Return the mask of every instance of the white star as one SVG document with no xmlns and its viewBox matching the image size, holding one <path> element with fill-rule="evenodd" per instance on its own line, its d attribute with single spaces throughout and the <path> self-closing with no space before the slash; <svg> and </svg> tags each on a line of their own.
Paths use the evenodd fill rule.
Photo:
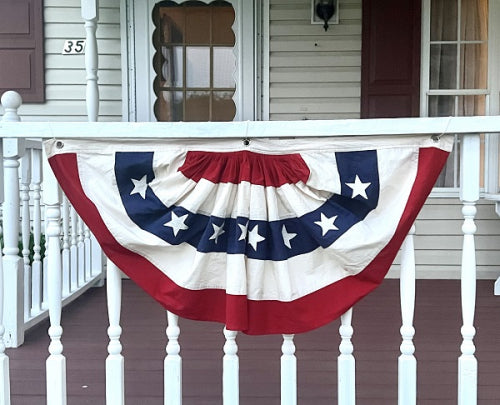
<svg viewBox="0 0 500 405">
<path fill-rule="evenodd" d="M 313 222 L 322 228 L 322 236 L 325 236 L 328 231 L 333 230 L 338 230 L 338 229 L 334 224 L 334 223 L 337 218 L 337 216 L 333 216 L 329 218 L 324 215 L 324 213 L 321 213 L 321 219 L 322 220 Z"/>
<path fill-rule="evenodd" d="M 147 179 L 147 175 L 144 175 L 140 180 L 132 179 L 130 180 L 132 181 L 134 185 L 134 189 L 130 192 L 130 195 L 136 194 L 140 194 L 143 199 L 145 199 L 146 191 L 148 187 Z"/>
<path fill-rule="evenodd" d="M 288 233 L 287 229 L 286 229 L 285 225 L 283 225 L 282 230 L 282 235 L 285 246 L 287 246 L 290 250 L 291 248 L 291 244 L 290 242 L 293 238 L 297 236 L 297 234 L 295 233 Z"/>
<path fill-rule="evenodd" d="M 265 237 L 262 236 L 258 234 L 258 225 L 255 225 L 253 229 L 248 233 L 248 243 L 252 246 L 255 251 L 257 251 L 257 244 L 260 242 L 265 240 Z"/>
<path fill-rule="evenodd" d="M 173 230 L 174 236 L 177 236 L 179 230 L 187 230 L 189 227 L 184 223 L 188 216 L 188 214 L 182 215 L 184 216 L 178 217 L 172 210 L 171 216 L 171 220 L 163 225 L 167 226 L 172 228 Z"/>
<path fill-rule="evenodd" d="M 246 239 L 248 228 L 247 230 L 248 224 L 248 223 L 244 224 L 238 224 L 239 227 L 241 231 L 240 237 L 239 237 L 238 241 L 244 240 Z"/>
<path fill-rule="evenodd" d="M 219 243 L 218 242 L 218 237 L 224 233 L 225 233 L 225 230 L 223 229 L 224 223 L 220 226 L 215 225 L 214 223 L 212 224 L 214 232 L 212 236 L 208 239 L 211 240 L 215 240 L 215 244 Z"/>
<path fill-rule="evenodd" d="M 368 199 L 366 192 L 366 190 L 371 184 L 371 182 L 363 183 L 360 179 L 358 175 L 356 175 L 354 183 L 346 183 L 346 185 L 350 187 L 353 190 L 351 199 L 352 198 L 354 198 L 359 195 L 365 199 Z"/>
</svg>

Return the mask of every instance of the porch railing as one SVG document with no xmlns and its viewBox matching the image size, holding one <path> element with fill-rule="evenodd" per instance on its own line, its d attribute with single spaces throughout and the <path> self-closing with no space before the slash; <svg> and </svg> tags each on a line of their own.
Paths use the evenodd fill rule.
<svg viewBox="0 0 500 405">
<path fill-rule="evenodd" d="M 476 271 L 475 246 L 474 242 L 476 203 L 479 199 L 480 133 L 500 133 L 500 117 L 459 117 L 461 118 L 355 120 L 328 122 L 282 122 L 266 123 L 267 133 L 259 122 L 221 124 L 218 136 L 229 137 L 244 130 L 248 137 L 277 136 L 347 136 L 400 134 L 440 134 L 445 132 L 458 134 L 461 138 L 461 169 L 460 197 L 463 203 L 462 297 L 462 313 L 463 319 L 461 353 L 458 359 L 458 400 L 460 405 L 473 405 L 477 403 L 477 379 L 478 367 L 473 339 L 475 334 L 474 326 Z M 61 218 L 68 209 L 61 207 L 61 191 L 45 160 L 43 166 L 43 200 L 45 204 L 45 223 L 47 246 L 48 307 L 51 325 L 49 329 L 50 342 L 47 363 L 47 403 L 51 405 L 66 405 L 66 360 L 63 354 L 61 312 L 65 282 L 63 276 L 65 255 L 60 252 L 67 248 L 66 223 L 61 226 Z M 203 124 L 169 123 L 84 123 L 73 126 L 67 123 L 23 123 L 1 122 L 0 135 L 3 139 L 7 192 L 17 180 L 18 158 L 22 156 L 20 147 L 26 133 L 38 138 L 60 137 L 115 138 L 148 136 L 160 138 L 175 130 L 176 137 L 203 136 Z M 416 404 L 416 388 L 417 362 L 415 356 L 413 316 L 415 304 L 415 265 L 412 228 L 403 245 L 401 255 L 401 304 L 402 318 L 399 366 L 399 404 Z M 107 283 L 109 326 L 109 342 L 106 363 L 106 403 L 117 405 L 125 403 L 124 362 L 120 340 L 121 279 L 118 267 L 108 262 L 107 269 Z M 338 366 L 338 398 L 341 405 L 354 404 L 356 396 L 355 381 L 355 358 L 351 339 L 354 333 L 352 318 L 355 308 L 351 308 L 341 318 Z M 164 363 L 164 404 L 175 405 L 182 403 L 182 359 L 180 353 L 180 330 L 177 316 L 168 312 L 166 355 Z M 221 330 L 223 345 L 223 404 L 236 405 L 239 401 L 239 367 L 237 332 L 225 329 Z M 294 405 L 297 401 L 297 362 L 293 335 L 283 335 L 281 363 L 281 404 Z M 23 274 L 22 259 L 18 256 L 17 239 L 12 237 L 5 244 L 3 274 L 14 273 Z M 0 404 L 9 404 L 9 363 L 3 347 L 0 343 Z M 5 195 L 4 212 L 16 212 L 16 197 Z M 18 216 L 3 226 L 17 230 Z M 11 308 L 5 308 L 4 323 Z M 20 288 L 19 275 L 16 288 Z M 73 223 L 70 228 L 80 228 Z"/>
<path fill-rule="evenodd" d="M 3 139 L 1 190 L 3 204 L 2 221 L 2 232 L 4 295 L 5 312 L 3 320 L 4 328 L 4 342 L 7 347 L 18 347 L 23 343 L 25 331 L 48 317 L 48 258 L 46 254 L 45 209 L 41 196 L 43 179 L 42 164 L 42 145 L 40 139 Z M 103 263 L 100 248 L 65 197 L 61 202 L 62 220 L 61 246 L 62 274 L 62 283 L 61 292 L 64 305 L 72 301 L 92 286 L 102 285 Z M 3 94 L 2 101 L 5 111 L 2 122 L 18 122 L 17 108 L 22 104 L 20 98 L 14 91 Z"/>
</svg>

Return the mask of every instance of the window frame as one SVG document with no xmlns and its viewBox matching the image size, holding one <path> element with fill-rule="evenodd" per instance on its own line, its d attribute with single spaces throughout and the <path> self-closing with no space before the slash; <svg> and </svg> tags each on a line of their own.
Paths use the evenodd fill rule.
<svg viewBox="0 0 500 405">
<path fill-rule="evenodd" d="M 488 80 L 487 89 L 430 90 L 430 36 L 431 0 L 422 0 L 421 60 L 420 113 L 421 117 L 428 117 L 428 96 L 433 95 L 484 95 L 486 99 L 486 108 L 485 115 L 500 115 L 500 78 L 495 74 L 500 68 L 500 28 L 498 24 L 500 17 L 500 2 L 489 0 L 488 5 Z M 489 168 L 498 167 L 499 162 L 498 153 L 500 144 L 497 135 L 493 134 L 485 137 L 484 184 L 483 192 L 491 193 L 495 184 L 497 191 L 499 179 L 496 171 Z M 453 187 L 435 187 L 431 193 L 431 197 L 458 197 L 459 188 Z"/>
</svg>

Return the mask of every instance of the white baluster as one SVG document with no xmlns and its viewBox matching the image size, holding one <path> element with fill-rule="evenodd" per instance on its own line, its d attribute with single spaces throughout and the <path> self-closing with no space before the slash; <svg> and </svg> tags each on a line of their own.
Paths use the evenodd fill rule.
<svg viewBox="0 0 500 405">
<path fill-rule="evenodd" d="M 31 153 L 27 152 L 21 159 L 21 174 L 20 189 L 21 211 L 21 230 L 22 252 L 24 267 L 24 319 L 27 320 L 30 318 L 31 310 L 31 284 L 32 286 L 30 255 L 31 251 L 30 246 L 30 236 L 31 231 L 30 222 L 30 197 L 29 195 L 31 179 Z"/>
<path fill-rule="evenodd" d="M 297 402 L 297 362 L 295 354 L 294 335 L 292 334 L 283 334 L 283 342 L 281 348 L 282 352 L 281 361 L 281 405 L 295 405 Z"/>
<path fill-rule="evenodd" d="M 71 234 L 70 253 L 70 257 L 71 275 L 70 275 L 72 291 L 76 290 L 79 286 L 78 267 L 79 260 L 78 259 L 78 245 L 77 247 L 78 239 L 78 235 L 77 231 L 78 227 L 78 216 L 74 207 L 71 207 Z"/>
<path fill-rule="evenodd" d="M 85 254 L 84 258 L 85 272 L 85 279 L 90 281 L 91 277 L 91 257 L 92 259 L 91 250 L 91 236 L 89 228 L 85 225 L 84 224 L 84 229 L 83 233 L 84 237 L 84 250 Z"/>
<path fill-rule="evenodd" d="M 50 326 L 48 331 L 50 338 L 49 350 L 50 354 L 46 362 L 47 405 L 66 405 L 66 360 L 63 354 L 61 318 L 62 300 L 62 267 L 60 249 L 60 209 L 61 193 L 59 187 L 46 159 L 44 159 L 44 189 L 43 196 L 46 209 L 46 236 L 48 241 L 47 258 L 47 285 Z"/>
<path fill-rule="evenodd" d="M 461 347 L 461 355 L 458 362 L 458 405 L 475 405 L 477 401 L 477 360 L 474 355 L 475 347 L 473 340 L 475 334 L 474 319 L 476 292 L 476 263 L 474 235 L 476 231 L 474 220 L 476 213 L 475 203 L 479 199 L 480 145 L 479 133 L 474 135 L 463 135 L 460 146 L 461 152 L 461 182 L 460 196 L 463 203 L 462 213 L 464 218 L 462 229 L 464 235 L 462 255 L 461 278 L 461 292 L 463 325 L 461 329 L 463 340 Z"/>
<path fill-rule="evenodd" d="M 41 311 L 42 301 L 42 280 L 41 233 L 41 192 L 42 170 L 42 151 L 39 149 L 32 149 L 32 177 L 33 199 L 33 251 L 34 251 L 32 267 L 32 308 L 35 313 L 39 313 Z"/>
<path fill-rule="evenodd" d="M 402 321 L 401 331 L 402 341 L 400 348 L 401 354 L 398 360 L 398 403 L 401 405 L 416 405 L 417 363 L 414 355 L 415 349 L 413 342 L 413 337 L 415 333 L 413 322 L 415 303 L 415 264 L 414 241 L 415 226 L 413 225 L 402 246 L 401 259 L 400 294 Z"/>
<path fill-rule="evenodd" d="M 239 359 L 237 355 L 238 347 L 236 342 L 237 332 L 224 328 L 225 343 L 223 349 L 224 353 L 223 362 L 223 403 L 227 405 L 237 405 L 239 402 Z"/>
<path fill-rule="evenodd" d="M 82 0 L 81 5 L 81 15 L 85 22 L 86 38 L 85 61 L 87 86 L 86 87 L 86 96 L 88 121 L 93 122 L 98 120 L 99 105 L 98 70 L 98 52 L 96 34 L 97 24 L 99 16 L 99 11 L 98 0 Z"/>
<path fill-rule="evenodd" d="M 180 355 L 180 346 L 179 341 L 180 329 L 178 325 L 178 316 L 172 313 L 167 311 L 167 315 L 168 325 L 166 331 L 168 342 L 166 348 L 167 354 L 164 361 L 164 405 L 178 405 L 182 404 L 182 359 Z"/>
<path fill-rule="evenodd" d="M 338 403 L 341 405 L 355 405 L 355 359 L 353 355 L 353 345 L 351 340 L 353 335 L 352 318 L 352 307 L 341 316 L 341 325 L 339 329 L 341 340 L 339 347 L 340 354 L 338 358 Z"/>
<path fill-rule="evenodd" d="M 22 344 L 24 340 L 24 298 L 22 293 L 24 289 L 24 273 L 22 261 L 18 255 L 19 251 L 18 245 L 19 233 L 19 181 L 18 172 L 19 164 L 18 160 L 24 153 L 24 141 L 20 139 L 3 138 L 3 147 L 4 189 L 3 220 L 4 244 L 3 258 L 5 305 L 9 310 L 4 314 L 4 324 L 5 330 L 4 339 L 7 347 L 16 347 Z M 2 94 L 1 101 L 5 111 L 2 121 L 20 121 L 17 111 L 22 101 L 20 95 L 10 91 Z"/>
<path fill-rule="evenodd" d="M 85 253 L 84 249 L 85 247 L 84 242 L 83 225 L 83 221 L 79 216 L 77 222 L 78 226 L 77 230 L 78 234 L 78 240 L 77 244 L 78 254 L 78 282 L 79 286 L 83 286 L 85 283 Z"/>
<path fill-rule="evenodd" d="M 67 198 L 63 195 L 62 208 L 62 226 L 63 230 L 62 247 L 62 261 L 63 283 L 63 296 L 69 296 L 71 292 L 71 285 L 72 281 L 71 278 L 70 255 L 69 235 L 70 231 L 69 227 L 70 221 L 70 211 L 69 202 Z"/>
<path fill-rule="evenodd" d="M 106 360 L 106 403 L 112 405 L 120 405 L 124 404 L 124 359 L 121 353 L 122 347 L 120 340 L 122 329 L 120 325 L 121 297 L 121 272 L 109 259 L 107 262 L 107 298 L 109 323 L 108 334 L 110 341 L 108 347 L 108 356 Z"/>
</svg>

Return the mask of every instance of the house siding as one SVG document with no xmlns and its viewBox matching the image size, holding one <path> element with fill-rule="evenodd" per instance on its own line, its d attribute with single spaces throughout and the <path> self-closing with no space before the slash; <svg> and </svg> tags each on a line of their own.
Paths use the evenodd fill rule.
<svg viewBox="0 0 500 405">
<path fill-rule="evenodd" d="M 340 0 L 340 15 L 339 25 L 331 25 L 326 33 L 321 25 L 311 23 L 310 0 L 270 0 L 269 20 L 270 20 L 269 71 L 269 119 L 274 120 L 335 119 L 360 118 L 361 46 L 361 0 Z"/>
<path fill-rule="evenodd" d="M 45 63 L 46 102 L 41 104 L 23 104 L 19 111 L 23 121 L 87 121 L 85 96 L 86 92 L 86 77 L 84 55 L 63 55 L 62 51 L 65 39 L 85 39 L 86 34 L 81 14 L 81 2 L 77 0 L 44 0 Z M 122 121 L 121 58 L 120 19 L 120 0 L 100 0 L 99 21 L 97 30 L 98 46 L 100 52 L 98 77 L 99 77 L 100 100 L 99 121 Z"/>
</svg>

